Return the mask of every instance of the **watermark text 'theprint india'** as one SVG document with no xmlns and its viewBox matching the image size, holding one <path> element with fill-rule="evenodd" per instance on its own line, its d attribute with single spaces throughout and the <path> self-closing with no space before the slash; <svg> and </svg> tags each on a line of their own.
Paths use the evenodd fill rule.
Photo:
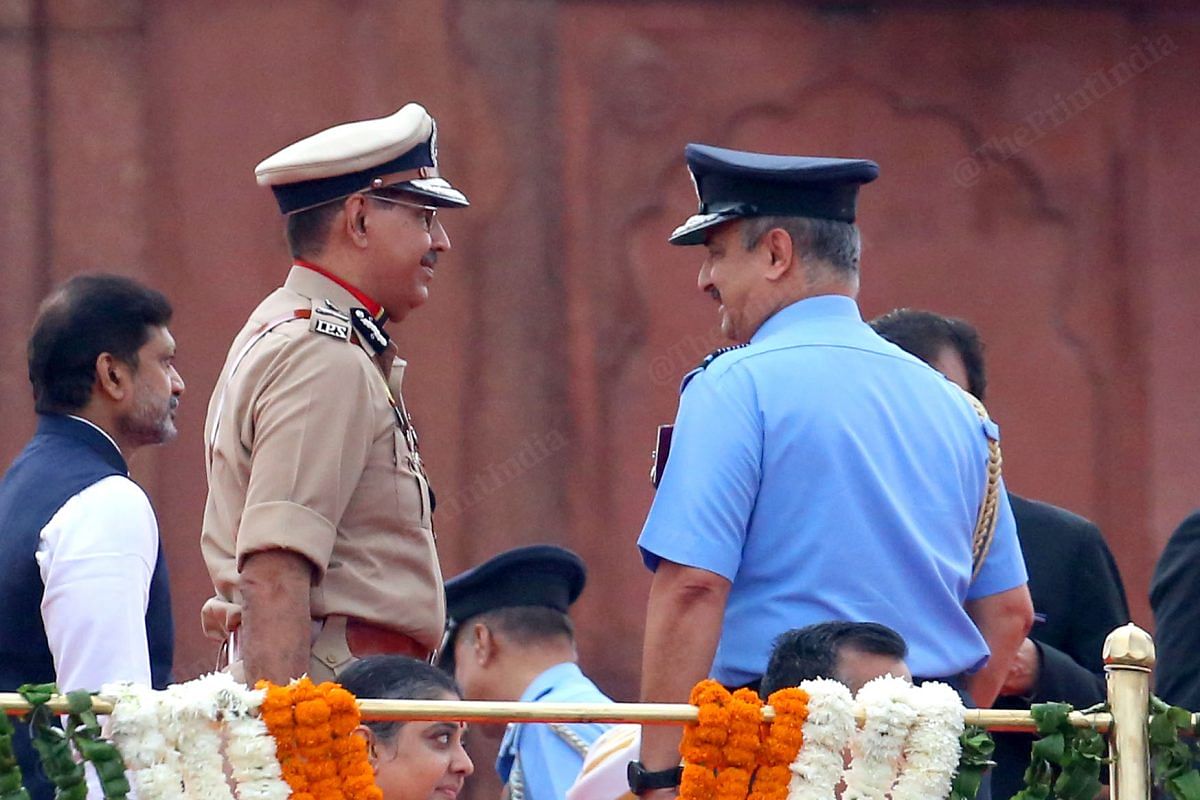
<svg viewBox="0 0 1200 800">
<path fill-rule="evenodd" d="M 1179 48 L 1169 35 L 1162 34 L 1153 38 L 1147 37 L 1130 49 L 1126 57 L 1111 67 L 1094 72 L 1076 89 L 1068 94 L 1056 93 L 1051 104 L 1027 115 L 1018 126 L 1005 135 L 991 137 L 955 165 L 953 177 L 955 183 L 964 188 L 974 185 L 985 170 L 991 166 L 1007 161 L 1039 140 L 1052 130 L 1066 123 L 1155 64 L 1176 52 Z"/>
<path fill-rule="evenodd" d="M 701 366 L 707 356 L 717 350 L 735 343 L 729 339 L 718 324 L 703 334 L 686 334 L 652 357 L 649 364 L 650 377 L 654 385 L 673 384 L 678 385 L 689 371 Z M 778 301 L 773 298 L 765 298 L 757 302 L 748 303 L 739 315 L 743 319 L 759 317 L 764 320 L 778 311 Z"/>
<path fill-rule="evenodd" d="M 445 499 L 439 498 L 437 516 L 439 520 L 457 516 L 467 509 L 476 506 L 486 498 L 525 476 L 556 453 L 567 446 L 568 440 L 560 431 L 554 430 L 547 433 L 534 435 L 524 439 L 508 458 L 488 465 L 475 473 L 465 488 Z"/>
</svg>

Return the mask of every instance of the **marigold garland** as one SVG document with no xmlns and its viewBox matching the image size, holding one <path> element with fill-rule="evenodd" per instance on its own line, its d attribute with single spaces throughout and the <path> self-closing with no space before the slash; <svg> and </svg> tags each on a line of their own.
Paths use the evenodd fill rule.
<svg viewBox="0 0 1200 800">
<path fill-rule="evenodd" d="M 681 742 L 680 751 L 684 764 L 680 788 L 680 800 L 717 800 L 717 773 L 724 765 L 724 749 L 729 731 L 731 693 L 716 681 L 710 679 L 702 681 L 694 686 L 688 702 L 698 707 L 698 722 L 686 725 Z"/>
<path fill-rule="evenodd" d="M 262 706 L 262 718 L 276 742 L 276 752 L 284 778 L 292 789 L 292 800 L 382 800 L 382 792 L 376 785 L 363 740 L 353 734 L 361 719 L 354 696 L 342 687 L 328 682 L 315 686 L 309 678 L 305 677 L 285 687 L 262 682 L 257 685 L 267 690 Z"/>
<path fill-rule="evenodd" d="M 754 771 L 758 764 L 762 729 L 762 701 L 755 691 L 743 688 L 733 692 L 729 705 L 730 713 L 728 734 L 723 752 L 724 768 L 720 769 L 717 776 L 717 800 L 747 800 Z"/>
<path fill-rule="evenodd" d="M 789 767 L 803 745 L 803 726 L 808 716 L 809 693 L 799 688 L 785 688 L 772 693 L 767 701 L 775 713 L 774 721 L 765 727 L 749 800 L 787 800 L 788 790 L 791 774 Z"/>
</svg>

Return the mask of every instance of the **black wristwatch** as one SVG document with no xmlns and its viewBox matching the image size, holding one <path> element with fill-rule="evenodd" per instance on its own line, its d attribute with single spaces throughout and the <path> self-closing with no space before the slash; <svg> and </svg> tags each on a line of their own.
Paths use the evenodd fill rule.
<svg viewBox="0 0 1200 800">
<path fill-rule="evenodd" d="M 683 769 L 681 765 L 658 771 L 647 771 L 640 761 L 631 761 L 627 768 L 627 777 L 629 788 L 633 794 L 639 795 L 658 789 L 679 787 Z"/>
</svg>

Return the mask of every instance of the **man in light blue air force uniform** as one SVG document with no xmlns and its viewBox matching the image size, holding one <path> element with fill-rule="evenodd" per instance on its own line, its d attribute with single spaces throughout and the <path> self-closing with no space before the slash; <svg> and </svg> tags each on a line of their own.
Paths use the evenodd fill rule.
<svg viewBox="0 0 1200 800">
<path fill-rule="evenodd" d="M 700 211 L 671 234 L 670 243 L 705 247 L 698 283 L 718 303 L 722 332 L 739 347 L 719 351 L 685 379 L 670 454 L 639 542 L 645 563 L 654 573 L 647 614 L 641 700 L 684 702 L 693 683 L 709 675 L 731 687 L 758 683 L 775 636 L 788 629 L 829 620 L 875 621 L 899 631 L 909 645 L 909 665 L 916 678 L 948 680 L 966 690 L 979 706 L 990 706 L 1033 619 L 1026 576 L 998 466 L 997 429 L 960 389 L 926 365 L 879 337 L 863 322 L 858 306 L 860 235 L 854 223 L 858 188 L 878 177 L 877 164 L 864 160 L 763 155 L 692 144 L 684 151 L 700 200 Z M 648 727 L 643 732 L 642 763 L 631 766 L 630 785 L 644 795 L 663 788 L 676 775 L 678 730 Z M 979 522 L 993 497 L 995 528 Z M 986 555 L 973 570 L 973 540 Z"/>
<path fill-rule="evenodd" d="M 573 626 L 566 612 L 585 587 L 586 573 L 583 561 L 572 551 L 552 545 L 532 545 L 508 550 L 445 583 L 448 624 L 440 666 L 455 676 L 468 700 L 574 703 L 607 703 L 611 702 L 578 667 Z M 562 800 L 579 772 L 588 749 L 608 726 L 594 723 L 549 724 L 513 723 L 506 728 L 495 766 L 505 786 L 505 800 Z"/>
</svg>

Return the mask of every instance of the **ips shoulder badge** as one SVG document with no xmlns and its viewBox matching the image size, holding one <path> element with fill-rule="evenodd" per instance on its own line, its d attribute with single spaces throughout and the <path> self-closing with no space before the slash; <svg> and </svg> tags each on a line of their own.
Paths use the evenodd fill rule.
<svg viewBox="0 0 1200 800">
<path fill-rule="evenodd" d="M 366 343 L 375 354 L 382 353 L 390 343 L 390 337 L 367 311 L 360 307 L 353 307 L 351 311 L 351 319 L 354 329 L 362 340 Z"/>
<path fill-rule="evenodd" d="M 326 302 L 314 301 L 311 309 L 310 330 L 335 338 L 346 341 L 350 340 L 351 330 L 351 323 L 349 317 Z"/>
</svg>

